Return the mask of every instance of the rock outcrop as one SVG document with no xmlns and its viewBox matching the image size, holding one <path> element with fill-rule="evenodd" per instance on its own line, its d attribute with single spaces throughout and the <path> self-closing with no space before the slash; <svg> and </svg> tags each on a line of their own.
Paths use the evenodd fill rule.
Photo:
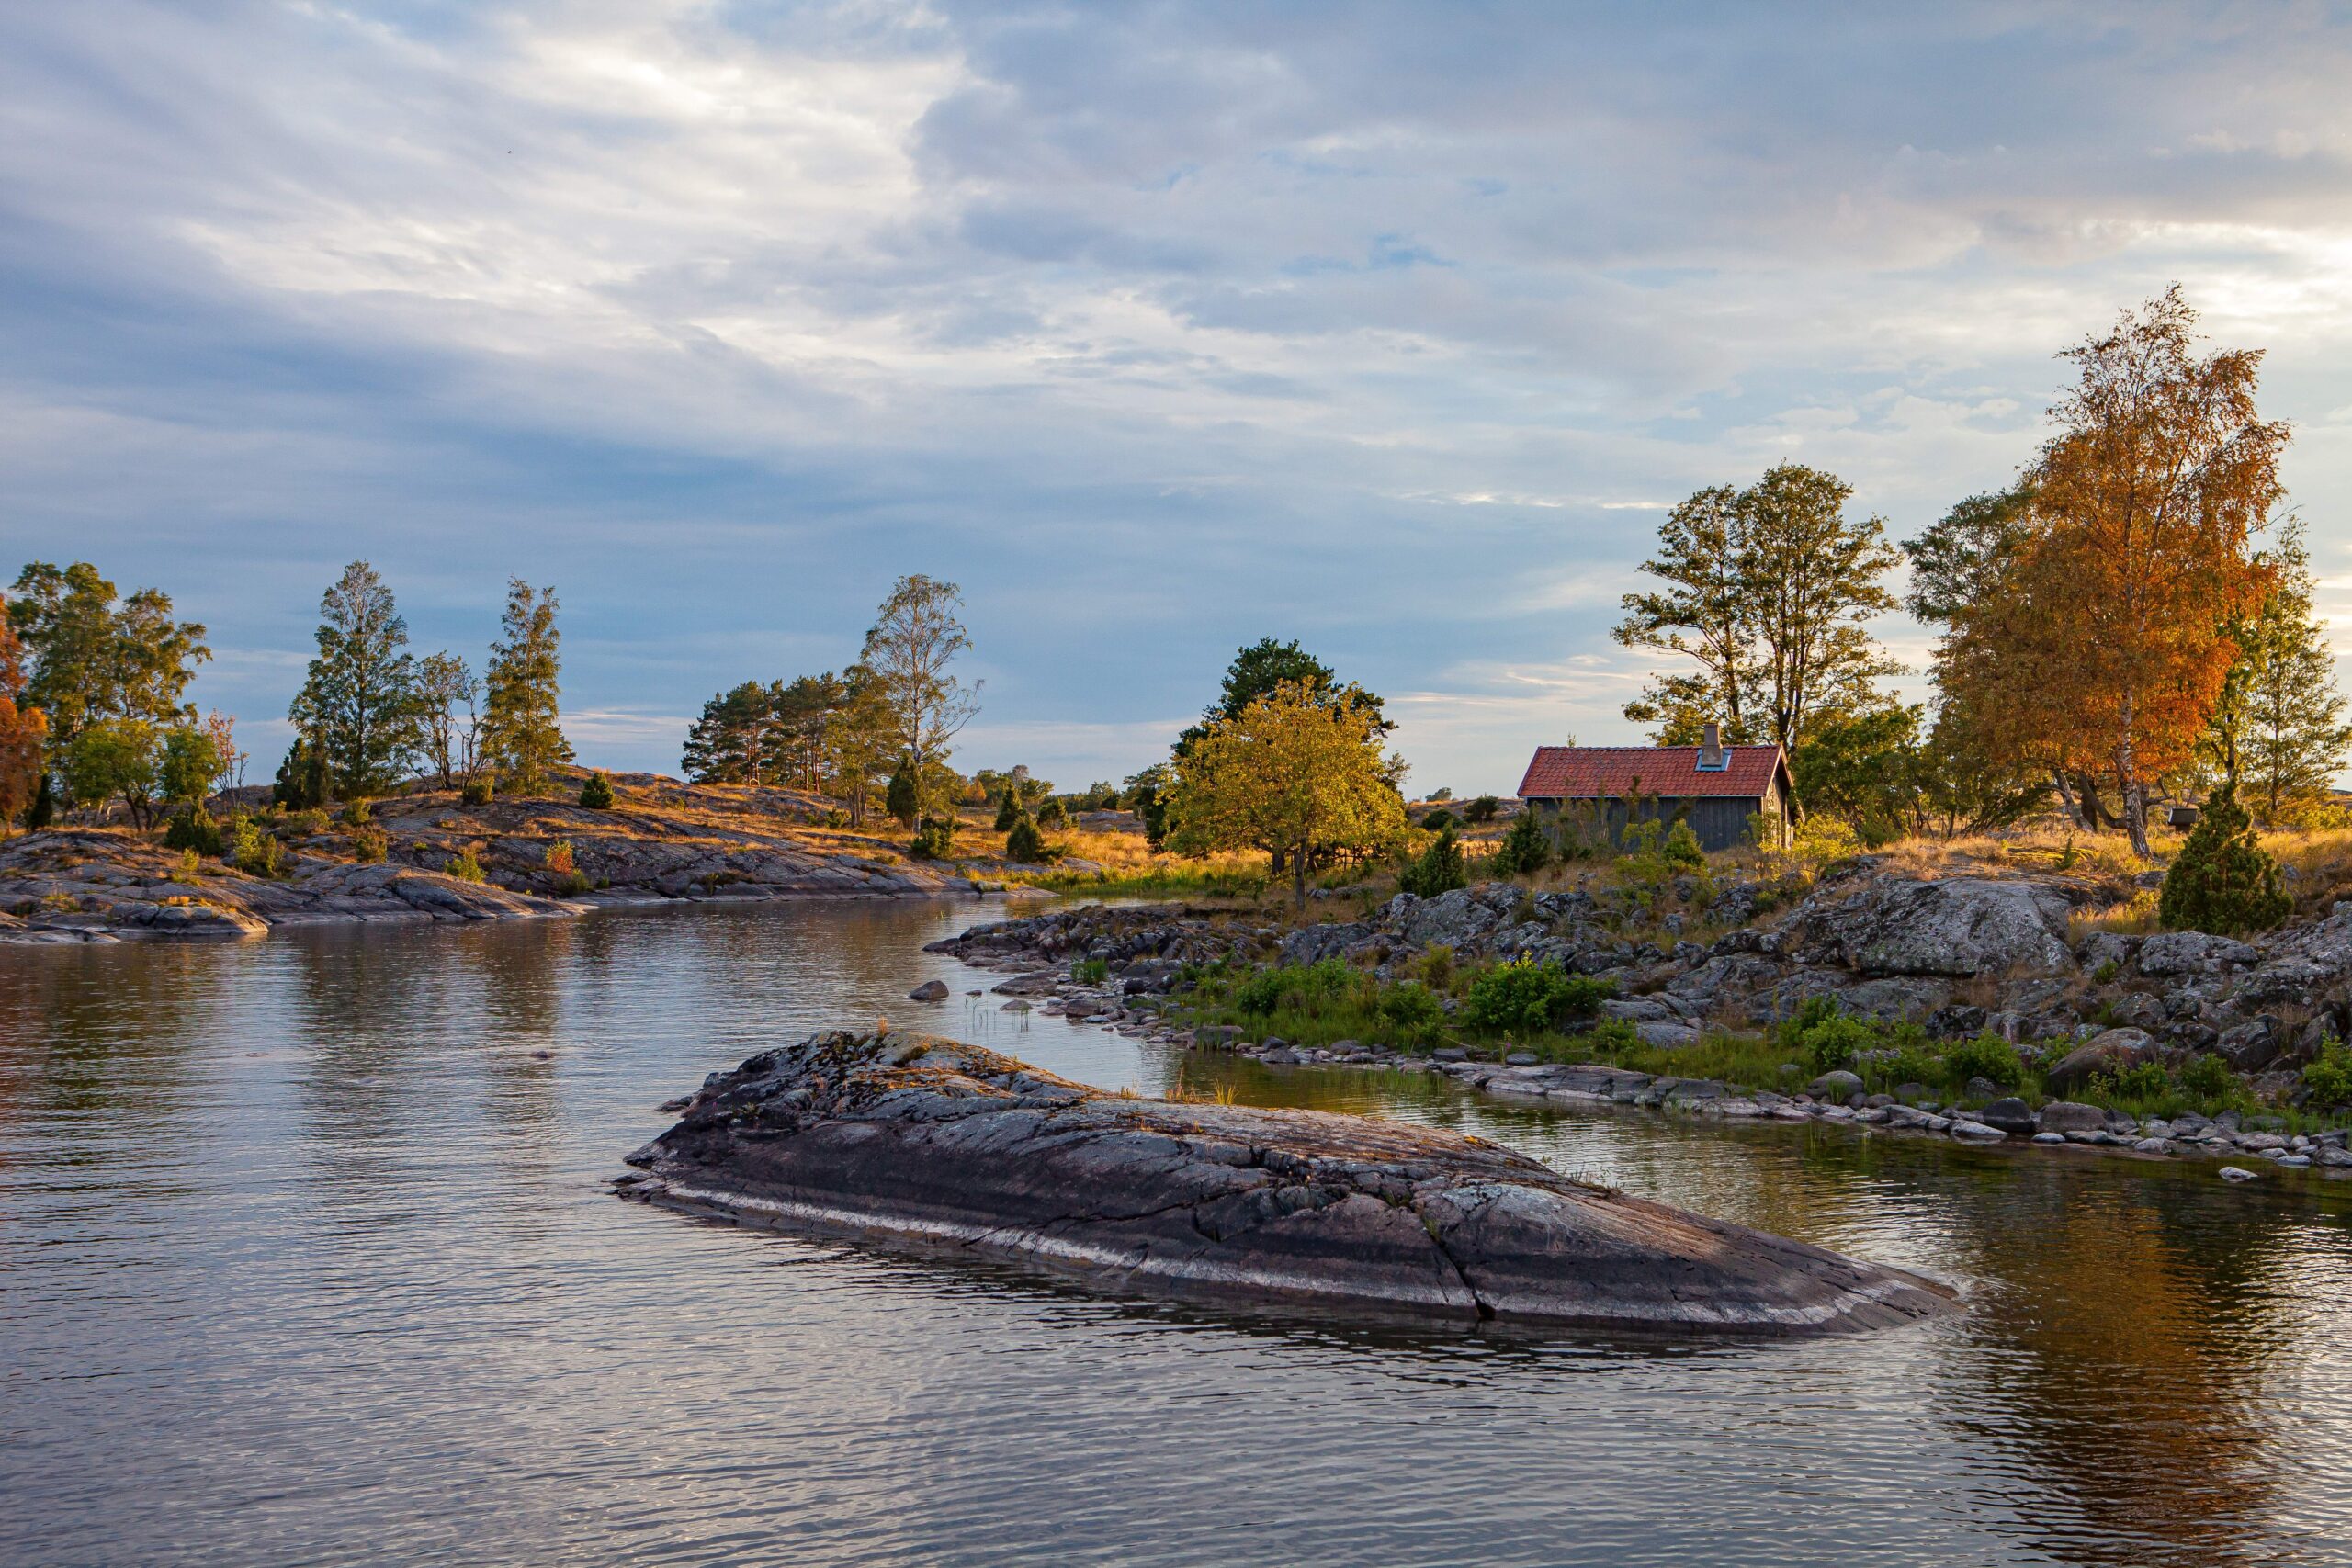
<svg viewBox="0 0 2352 1568">
<path fill-rule="evenodd" d="M 1444 1130 L 1327 1113 L 1126 1099 L 1083 1088 L 978 1047 L 933 1038 L 832 1033 L 759 1055 L 708 1080 L 673 1129 L 628 1158 L 644 1172 L 620 1180 L 622 1195 L 739 1220 L 808 1228 L 1041 1266 L 1104 1287 L 1245 1303 L 1555 1328 L 1815 1335 L 1905 1324 L 1951 1310 L 1953 1292 L 1928 1280 L 1572 1180 L 1525 1156 Z"/>
</svg>

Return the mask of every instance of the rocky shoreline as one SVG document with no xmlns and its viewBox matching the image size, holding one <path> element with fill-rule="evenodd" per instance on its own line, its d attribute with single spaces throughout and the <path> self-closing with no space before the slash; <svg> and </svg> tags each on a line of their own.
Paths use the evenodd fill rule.
<svg viewBox="0 0 2352 1568">
<path fill-rule="evenodd" d="M 616 1182 L 619 1195 L 707 1215 L 1018 1262 L 1106 1289 L 1244 1304 L 1541 1329 L 1815 1336 L 1897 1325 L 1952 1311 L 1954 1292 L 1928 1280 L 1566 1179 L 1529 1157 L 1445 1130 L 1319 1112 L 1145 1100 L 1088 1089 L 974 1045 L 921 1036 L 832 1033 L 761 1054 L 707 1079 L 675 1125 L 628 1159 L 642 1172 Z"/>
<path fill-rule="evenodd" d="M 353 826 L 320 815 L 279 822 L 284 860 L 278 876 L 264 877 L 204 856 L 191 871 L 179 852 L 116 828 L 62 828 L 0 840 L 0 945 L 247 938 L 305 926 L 564 918 L 610 907 L 850 897 L 937 897 L 990 890 L 956 871 L 903 859 L 880 840 L 822 828 L 824 803 L 786 791 L 704 788 L 649 774 L 616 778 L 619 798 L 610 810 L 535 799 L 469 805 L 443 791 L 378 801 L 370 826 L 383 836 L 384 859 L 363 863 Z M 480 882 L 455 875 L 444 868 L 470 847 L 482 869 Z M 548 863 L 558 843 L 569 847 L 571 871 Z"/>
<path fill-rule="evenodd" d="M 1423 1054 L 1369 1040 L 1311 1047 L 1227 1026 L 1193 1028 L 1170 1018 L 1185 964 L 1305 964 L 1341 956 L 1379 974 L 1403 973 L 1435 943 L 1470 957 L 1532 958 L 1618 979 L 1621 991 L 1600 1010 L 1668 1053 L 1698 1041 L 1705 1028 L 1762 1027 L 1819 996 L 1862 1018 L 1912 1020 L 1944 1038 L 1989 1031 L 2015 1042 L 2056 1093 L 2086 1084 L 2093 1072 L 2217 1055 L 2256 1090 L 2274 1094 L 2299 1080 L 2291 1068 L 2342 1023 L 2352 976 L 2352 903 L 2252 943 L 2185 932 L 2131 938 L 2097 931 L 2071 943 L 2064 891 L 2038 882 L 1871 876 L 1864 868 L 1817 888 L 1777 923 L 1662 950 L 1602 927 L 1591 893 L 1534 895 L 1499 884 L 1422 899 L 1401 894 L 1370 919 L 1283 930 L 1206 909 L 1089 907 L 978 926 L 933 948 L 1016 976 L 998 986 L 1012 1008 L 1039 1007 L 1154 1043 L 1240 1054 L 1269 1065 L 1434 1072 L 1502 1100 L 1631 1106 L 1736 1122 L 1817 1122 L 1993 1146 L 2018 1144 L 2144 1157 L 2230 1161 L 2233 1179 L 2271 1168 L 2352 1171 L 2346 1129 L 2296 1134 L 2233 1111 L 2144 1119 L 2063 1098 L 2034 1107 L 1983 1081 L 1963 1094 L 1868 1093 L 1853 1073 L 1820 1074 L 1796 1094 L 1745 1089 L 1710 1077 L 1542 1060 L 1532 1053 L 1450 1046 Z M 1103 966 L 1099 984 L 1071 977 L 1080 961 Z M 1753 906 L 1752 888 L 1727 894 Z"/>
</svg>

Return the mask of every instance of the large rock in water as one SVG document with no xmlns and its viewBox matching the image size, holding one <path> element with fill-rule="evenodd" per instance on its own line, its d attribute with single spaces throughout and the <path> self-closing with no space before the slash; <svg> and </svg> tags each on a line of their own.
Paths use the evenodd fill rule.
<svg viewBox="0 0 2352 1568">
<path fill-rule="evenodd" d="M 1108 1287 L 1250 1303 L 1563 1327 L 1818 1334 L 1895 1325 L 1950 1310 L 1952 1292 L 1922 1278 L 1572 1180 L 1525 1156 L 1442 1129 L 1327 1113 L 1117 1098 L 1044 1073 L 980 1047 L 921 1036 L 831 1033 L 762 1054 L 707 1081 L 678 1124 L 628 1158 L 647 1173 L 620 1179 L 621 1195 L 740 1220 L 819 1229 L 1039 1265 Z"/>
<path fill-rule="evenodd" d="M 2018 974 L 2049 975 L 2072 973 L 2076 965 L 2065 937 L 2070 906 L 2055 890 L 2031 882 L 1981 878 L 1950 878 L 1926 881 L 1879 880 L 1842 902 L 1805 912 L 1807 939 L 1833 957 L 1866 974 L 1967 976 Z"/>
</svg>

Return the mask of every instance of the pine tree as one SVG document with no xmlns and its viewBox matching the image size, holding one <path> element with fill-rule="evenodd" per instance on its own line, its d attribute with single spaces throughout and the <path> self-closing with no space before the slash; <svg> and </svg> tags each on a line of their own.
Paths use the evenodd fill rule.
<svg viewBox="0 0 2352 1568">
<path fill-rule="evenodd" d="M 2160 897 L 2159 918 L 2167 928 L 2235 936 L 2276 927 L 2290 912 L 2291 901 L 2283 890 L 2280 868 L 2257 842 L 2248 815 L 2236 801 L 2233 789 L 2226 784 L 2208 799 L 2199 818 L 2166 873 Z"/>
<path fill-rule="evenodd" d="M 1513 818 L 1498 850 L 1494 864 L 1496 872 L 1505 875 L 1531 874 L 1543 869 L 1552 858 L 1552 846 L 1535 810 L 1529 807 Z"/>
<path fill-rule="evenodd" d="M 608 774 L 601 769 L 591 773 L 583 783 L 579 800 L 580 807 L 587 809 L 610 810 L 615 803 L 615 794 Z"/>
<path fill-rule="evenodd" d="M 485 676 L 484 758 L 502 772 L 508 790 L 526 794 L 543 790 L 552 765 L 571 761 L 574 755 L 560 727 L 560 635 L 555 623 L 557 602 L 551 587 L 537 593 L 520 578 L 512 580 L 502 623 L 503 639 L 493 646 Z"/>
<path fill-rule="evenodd" d="M 1009 833 L 1023 818 L 1023 811 L 1016 791 L 1008 785 L 1000 795 L 998 811 L 993 822 L 993 830 Z"/>
<path fill-rule="evenodd" d="M 1040 863 L 1046 860 L 1047 852 L 1036 825 L 1025 815 L 1017 817 L 1008 834 L 1006 855 L 1008 860 L 1019 863 Z"/>
<path fill-rule="evenodd" d="M 409 772 L 417 755 L 423 717 L 414 660 L 406 650 L 407 628 L 389 588 L 367 561 L 353 561 L 322 597 L 315 637 L 318 651 L 288 713 L 299 732 L 314 737 L 326 755 L 335 795 L 345 799 L 381 795 Z"/>
<path fill-rule="evenodd" d="M 2296 520 L 2281 529 L 2278 543 L 2260 558 L 2272 572 L 2272 585 L 2257 613 L 2230 628 L 2239 651 L 2222 689 L 2205 746 L 2230 783 L 2257 803 L 2265 820 L 2277 823 L 2299 803 L 2325 795 L 2352 740 L 2352 727 L 2342 723 L 2346 704 L 2335 689 L 2334 661 L 2313 606 L 2313 583 L 2301 524 Z"/>
<path fill-rule="evenodd" d="M 889 778 L 885 795 L 885 809 L 904 827 L 912 828 L 921 813 L 921 802 L 914 764 L 910 758 L 902 755 Z"/>
</svg>

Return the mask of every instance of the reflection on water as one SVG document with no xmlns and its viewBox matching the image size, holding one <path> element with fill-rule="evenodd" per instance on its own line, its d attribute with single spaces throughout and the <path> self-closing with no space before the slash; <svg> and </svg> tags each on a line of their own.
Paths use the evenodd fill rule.
<svg viewBox="0 0 2352 1568">
<path fill-rule="evenodd" d="M 481 930 L 323 933 L 221 948 L 49 949 L 0 953 L 0 1348 L 12 1442 L 0 1448 L 0 1560 L 24 1562 L 617 1559 L 694 1562 L 2341 1562 L 2352 1473 L 2352 1251 L 2345 1186 L 2301 1179 L 2230 1190 L 2202 1169 L 1981 1151 L 1817 1127 L 1726 1128 L 1468 1100 L 1440 1079 L 1182 1059 L 965 995 L 990 978 L 918 950 L 974 907 L 864 905 L 653 912 Z M 1566 1343 L 1380 1331 L 1105 1300 L 995 1268 L 946 1266 L 697 1223 L 610 1199 L 619 1156 L 663 1124 L 650 1107 L 771 1042 L 880 1015 L 984 1041 L 1074 1078 L 1152 1090 L 1230 1077 L 1246 1100 L 1417 1118 L 1491 1137 L 1630 1190 L 1962 1281 L 1972 1310 L 1949 1323 L 1818 1345 Z M 955 991 L 936 1009 L 903 999 L 933 976 Z"/>
</svg>

